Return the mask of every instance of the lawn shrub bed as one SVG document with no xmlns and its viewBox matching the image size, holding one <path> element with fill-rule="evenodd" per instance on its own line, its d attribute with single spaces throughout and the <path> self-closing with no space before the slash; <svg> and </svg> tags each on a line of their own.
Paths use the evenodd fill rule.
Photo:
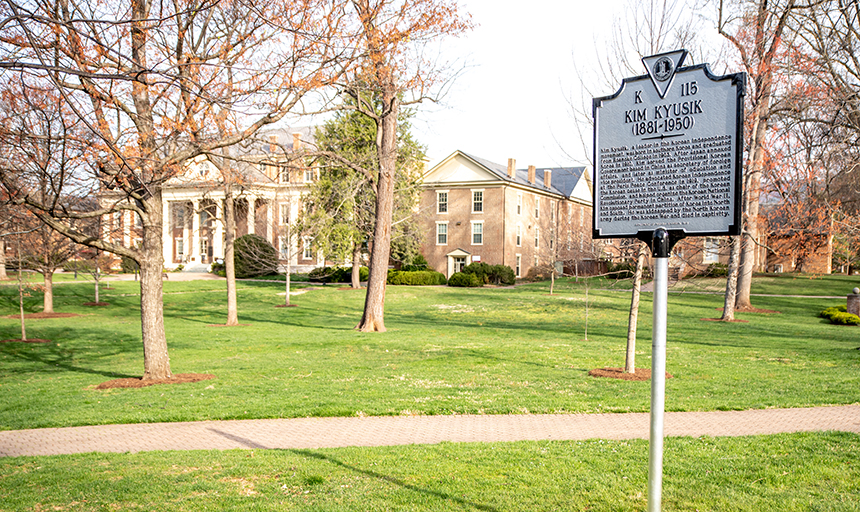
<svg viewBox="0 0 860 512">
<path fill-rule="evenodd" d="M 443 285 L 448 282 L 443 273 L 430 270 L 423 271 L 389 271 L 387 283 L 393 285 L 409 285 L 420 286 Z"/>
<path fill-rule="evenodd" d="M 462 272 L 468 274 L 474 274 L 485 284 L 504 285 L 509 286 L 515 284 L 516 280 L 515 273 L 510 267 L 503 265 L 491 265 L 481 262 L 477 262 L 468 265 L 463 268 Z"/>
<path fill-rule="evenodd" d="M 838 306 L 827 308 L 820 313 L 820 317 L 828 319 L 832 324 L 841 325 L 860 325 L 860 318 L 856 315 L 847 312 L 847 308 L 844 306 Z"/>
<path fill-rule="evenodd" d="M 448 280 L 448 285 L 454 287 L 480 287 L 484 284 L 477 274 L 461 272 L 455 272 Z"/>
</svg>

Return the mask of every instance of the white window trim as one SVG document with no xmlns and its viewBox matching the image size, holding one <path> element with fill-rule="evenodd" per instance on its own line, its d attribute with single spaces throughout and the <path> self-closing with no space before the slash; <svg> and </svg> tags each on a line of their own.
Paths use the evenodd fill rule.
<svg viewBox="0 0 860 512">
<path fill-rule="evenodd" d="M 308 237 L 303 237 L 302 260 L 313 260 L 312 239 Z"/>
<path fill-rule="evenodd" d="M 448 245 L 449 232 L 447 228 L 448 228 L 448 221 L 436 221 L 436 231 L 435 235 L 436 239 L 436 245 L 440 246 L 444 246 Z M 445 243 L 439 243 L 439 225 L 443 225 L 446 227 L 445 232 Z"/>
<path fill-rule="evenodd" d="M 705 237 L 703 243 L 703 252 L 702 263 L 719 263 L 719 255 L 720 245 L 718 239 L 711 237 Z"/>
<path fill-rule="evenodd" d="M 515 257 L 515 277 L 520 278 L 521 276 L 522 259 L 522 255 L 520 254 L 516 254 Z"/>
<path fill-rule="evenodd" d="M 484 194 L 485 189 L 471 189 L 470 191 L 471 213 L 476 214 L 482 214 L 485 210 L 484 206 L 486 202 Z M 481 192 L 481 211 L 475 211 L 475 205 L 474 196 L 475 192 Z"/>
<path fill-rule="evenodd" d="M 484 221 L 470 221 L 471 229 L 470 237 L 471 245 L 483 245 L 483 237 L 484 233 L 483 229 Z M 475 226 L 480 224 L 481 228 L 481 243 L 475 243 Z"/>
<path fill-rule="evenodd" d="M 536 226 L 535 231 L 535 236 L 534 240 L 535 242 L 535 246 L 534 244 L 535 249 L 539 249 L 540 247 L 540 228 Z"/>
<path fill-rule="evenodd" d="M 539 218 L 540 216 L 540 196 L 536 195 L 534 195 L 534 203 L 535 207 L 534 210 L 535 214 L 535 218 Z"/>
<path fill-rule="evenodd" d="M 522 247 L 522 224 L 517 224 L 516 229 L 515 240 L 516 244 L 514 244 L 518 247 Z"/>
<path fill-rule="evenodd" d="M 523 201 L 523 193 L 521 192 L 517 192 L 517 215 L 521 215 L 522 213 Z"/>
<path fill-rule="evenodd" d="M 447 215 L 450 210 L 450 194 L 449 190 L 436 190 L 436 196 L 437 214 L 443 215 Z M 439 194 L 443 194 L 442 193 L 446 194 L 446 211 L 444 212 L 439 211 Z"/>
</svg>

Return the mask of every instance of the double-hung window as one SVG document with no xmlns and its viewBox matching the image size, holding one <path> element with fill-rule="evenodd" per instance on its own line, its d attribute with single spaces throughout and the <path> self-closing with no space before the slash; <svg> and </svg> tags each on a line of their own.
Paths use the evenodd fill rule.
<svg viewBox="0 0 860 512">
<path fill-rule="evenodd" d="M 471 222 L 472 232 L 472 245 L 482 245 L 483 241 L 483 222 L 482 221 L 478 222 Z"/>
<path fill-rule="evenodd" d="M 437 213 L 441 214 L 448 213 L 448 191 L 437 191 Z"/>
<path fill-rule="evenodd" d="M 523 201 L 523 195 L 520 191 L 517 194 L 517 202 L 516 211 L 517 215 L 521 215 L 522 213 Z"/>
<path fill-rule="evenodd" d="M 719 239 L 709 237 L 704 239 L 704 244 L 703 263 L 719 263 L 719 249 L 720 251 Z"/>
<path fill-rule="evenodd" d="M 447 245 L 448 231 L 448 222 L 438 222 L 436 225 L 436 245 Z"/>
<path fill-rule="evenodd" d="M 483 190 L 472 190 L 472 213 L 481 213 L 484 211 L 483 206 Z"/>
<path fill-rule="evenodd" d="M 516 245 L 517 247 L 521 247 L 522 243 L 522 225 L 518 224 L 516 228 Z"/>
</svg>

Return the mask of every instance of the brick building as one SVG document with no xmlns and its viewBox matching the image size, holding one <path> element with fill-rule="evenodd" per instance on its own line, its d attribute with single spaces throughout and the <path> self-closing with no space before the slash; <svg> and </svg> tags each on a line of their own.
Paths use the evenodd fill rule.
<svg viewBox="0 0 860 512">
<path fill-rule="evenodd" d="M 419 221 L 426 236 L 421 251 L 431 267 L 449 276 L 467 264 L 479 261 L 490 264 L 504 264 L 514 269 L 517 277 L 524 277 L 534 270 L 566 267 L 573 263 L 595 259 L 596 247 L 591 238 L 592 192 L 590 177 L 585 167 L 539 168 L 515 169 L 515 160 L 509 158 L 507 166 L 495 163 L 456 151 L 424 173 L 419 210 Z"/>
</svg>

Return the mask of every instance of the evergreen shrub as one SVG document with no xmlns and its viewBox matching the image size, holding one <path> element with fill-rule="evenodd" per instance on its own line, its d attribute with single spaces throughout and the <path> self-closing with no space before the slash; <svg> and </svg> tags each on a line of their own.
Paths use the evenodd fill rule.
<svg viewBox="0 0 860 512">
<path fill-rule="evenodd" d="M 448 286 L 461 287 L 479 287 L 483 286 L 483 282 L 475 273 L 455 272 L 448 281 Z"/>
<path fill-rule="evenodd" d="M 264 238 L 255 234 L 247 234 L 237 239 L 234 243 L 234 266 L 236 278 L 248 278 L 276 274 L 278 266 L 278 255 L 276 249 Z"/>
<path fill-rule="evenodd" d="M 503 265 L 492 265 L 481 262 L 477 262 L 465 266 L 462 270 L 463 273 L 476 275 L 483 284 L 506 285 L 514 285 L 516 280 L 514 271 L 510 267 Z"/>
<path fill-rule="evenodd" d="M 846 306 L 838 306 L 827 308 L 820 312 L 819 316 L 828 319 L 832 324 L 841 325 L 860 325 L 860 318 L 856 315 L 848 313 L 847 312 Z"/>
<path fill-rule="evenodd" d="M 389 271 L 387 284 L 396 285 L 430 286 L 433 285 L 443 285 L 447 283 L 446 277 L 442 273 L 430 270 L 423 271 Z"/>
</svg>

